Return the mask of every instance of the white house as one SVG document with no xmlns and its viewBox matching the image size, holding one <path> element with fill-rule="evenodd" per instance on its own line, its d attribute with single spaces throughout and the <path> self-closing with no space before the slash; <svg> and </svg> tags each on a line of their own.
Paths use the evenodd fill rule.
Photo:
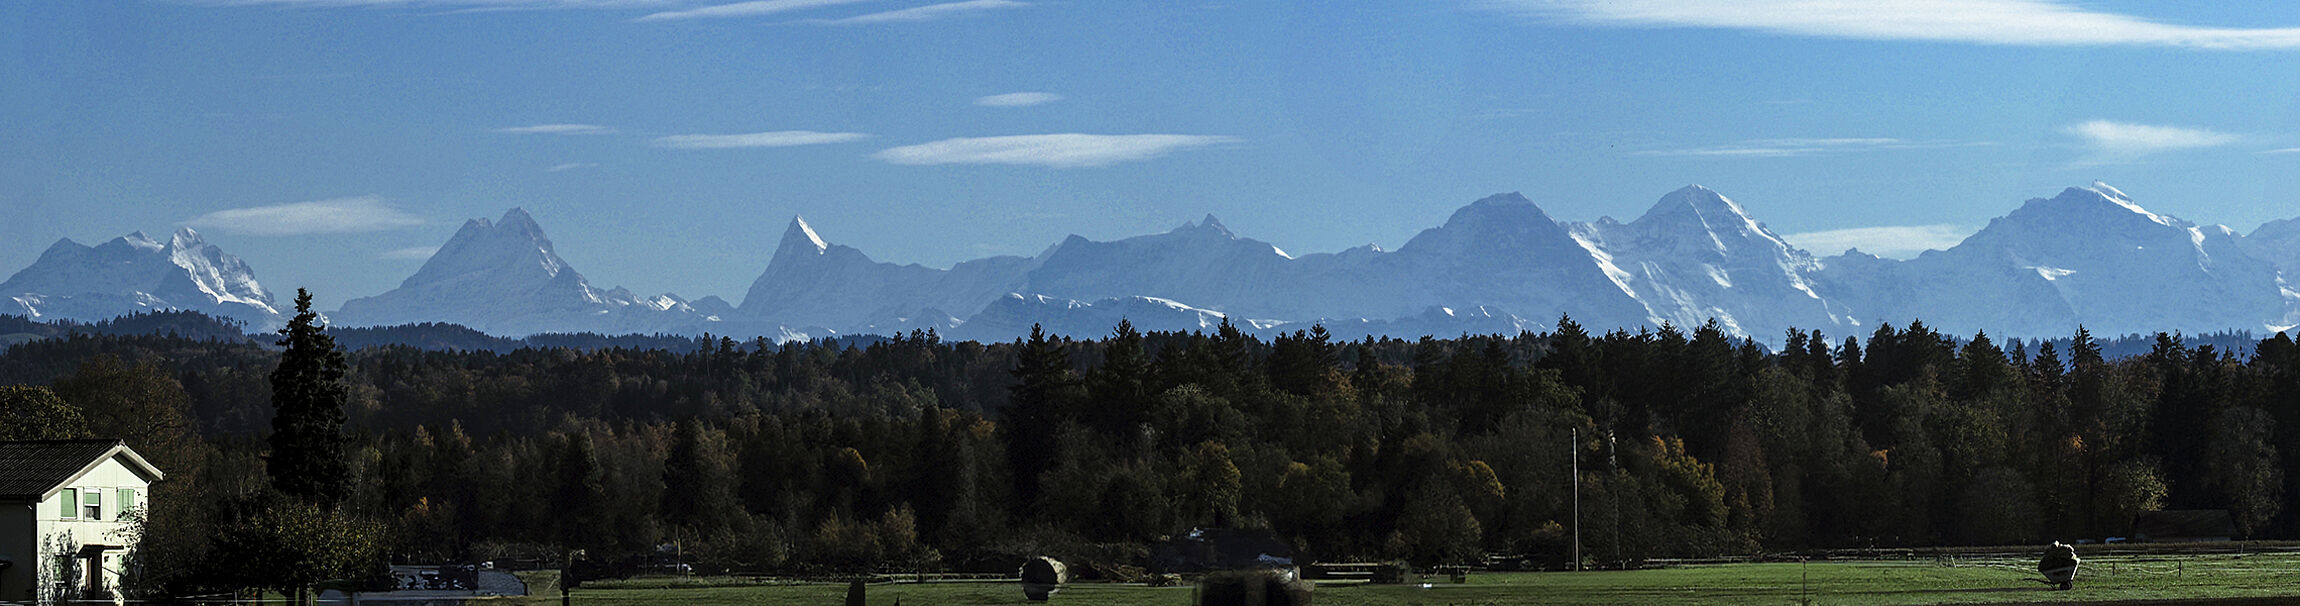
<svg viewBox="0 0 2300 606">
<path fill-rule="evenodd" d="M 0 602 L 53 603 L 63 600 L 114 599 L 124 558 L 134 547 L 124 533 L 123 515 L 145 506 L 149 486 L 165 475 L 117 439 L 81 440 L 0 441 Z"/>
</svg>

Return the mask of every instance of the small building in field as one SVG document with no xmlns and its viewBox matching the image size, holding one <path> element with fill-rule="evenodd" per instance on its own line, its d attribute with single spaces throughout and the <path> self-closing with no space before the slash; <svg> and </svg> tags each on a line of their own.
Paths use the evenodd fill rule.
<svg viewBox="0 0 2300 606">
<path fill-rule="evenodd" d="M 2138 512 L 2133 523 L 2133 539 L 2142 542 L 2230 542 L 2238 533 L 2229 510 L 2221 509 L 2205 510 L 2167 510 Z"/>
<path fill-rule="evenodd" d="M 47 604 L 84 600 L 119 600 L 117 589 L 125 558 L 135 548 L 122 517 L 146 506 L 150 485 L 165 475 L 118 439 L 84 440 L 0 441 L 0 601 Z"/>
</svg>

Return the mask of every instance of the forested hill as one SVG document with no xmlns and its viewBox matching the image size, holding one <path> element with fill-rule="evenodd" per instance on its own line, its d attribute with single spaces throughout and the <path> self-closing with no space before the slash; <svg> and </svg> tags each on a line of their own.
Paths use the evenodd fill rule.
<svg viewBox="0 0 2300 606">
<path fill-rule="evenodd" d="M 127 335 L 167 335 L 199 340 L 243 341 L 247 339 L 245 322 L 211 316 L 194 311 L 165 310 L 132 314 L 92 323 L 84 323 L 67 320 L 45 322 L 32 320 L 23 316 L 0 314 L 0 348 L 17 343 L 72 334 Z"/>
<path fill-rule="evenodd" d="M 585 548 L 594 553 L 636 553 L 678 538 L 693 563 L 735 570 L 1004 567 L 1016 553 L 1051 552 L 1094 566 L 1144 565 L 1151 541 L 1196 527 L 1268 528 L 1319 557 L 1467 561 L 1489 552 L 1553 560 L 1565 551 L 1571 452 L 1580 457 L 1585 553 L 1602 561 L 1839 546 L 2037 543 L 2124 535 L 2139 509 L 2229 509 L 2247 537 L 2300 538 L 2291 470 L 2300 468 L 2300 348 L 2282 334 L 2258 342 L 2250 357 L 2160 334 L 2148 354 L 2112 360 L 2088 334 L 2060 343 L 2001 348 L 1983 334 L 1958 340 L 1915 324 L 1848 338 L 1794 332 L 1777 355 L 1714 328 L 1587 334 L 1567 320 L 1554 334 L 1340 342 L 1307 331 L 1264 341 L 1237 331 L 1138 334 L 1124 327 L 1105 339 L 952 344 L 920 332 L 862 346 L 781 346 L 721 341 L 693 350 L 538 348 L 449 352 L 378 346 L 349 353 L 356 488 L 350 509 L 391 526 L 394 558 L 415 562 Z M 227 501 L 235 487 L 261 485 L 260 438 L 268 429 L 268 374 L 278 355 L 266 346 L 164 337 L 81 334 L 21 344 L 0 355 L 0 384 L 46 385 L 94 419 L 130 400 L 182 412 L 199 435 L 165 457 L 193 503 Z"/>
<path fill-rule="evenodd" d="M 487 351 L 503 354 L 527 348 L 561 348 L 588 350 L 611 348 L 664 350 L 684 354 L 719 345 L 719 338 L 711 336 L 571 333 L 546 333 L 517 338 L 494 336 L 458 324 L 428 322 L 416 324 L 328 329 L 339 345 L 347 349 L 401 346 L 431 351 Z M 170 310 L 129 315 L 89 325 L 68 320 L 45 322 L 0 313 L 0 347 L 74 333 L 117 335 L 172 335 L 198 339 L 271 341 L 270 333 L 245 334 L 246 323 L 187 310 Z M 2210 345 L 2222 352 L 2248 356 L 2259 339 L 2249 331 L 2226 331 L 2200 335 L 2183 335 L 2183 341 L 2190 346 Z M 2130 334 L 2096 339 L 2103 356 L 2112 359 L 2143 355 L 2155 348 L 2155 335 Z M 812 340 L 805 346 L 860 347 L 888 340 L 884 335 L 863 334 Z M 2031 349 L 2048 341 L 2064 352 L 2072 345 L 2070 337 L 2045 340 L 2009 340 L 2007 346 Z M 780 347 L 754 341 L 742 344 L 751 349 Z M 1952 336 L 1952 343 L 1961 345 L 1964 339 Z"/>
</svg>

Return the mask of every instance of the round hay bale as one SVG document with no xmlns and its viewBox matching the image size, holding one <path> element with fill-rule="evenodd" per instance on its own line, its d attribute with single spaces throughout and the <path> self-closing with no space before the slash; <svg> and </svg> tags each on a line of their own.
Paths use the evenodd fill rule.
<svg viewBox="0 0 2300 606">
<path fill-rule="evenodd" d="M 1060 561 L 1047 556 L 1036 556 L 1025 560 L 1019 572 L 1025 597 L 1032 601 L 1047 601 L 1068 579 L 1067 567 Z"/>
</svg>

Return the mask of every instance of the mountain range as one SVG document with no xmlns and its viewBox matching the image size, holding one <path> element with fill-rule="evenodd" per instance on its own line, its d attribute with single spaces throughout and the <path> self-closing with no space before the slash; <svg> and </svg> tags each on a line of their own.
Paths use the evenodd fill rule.
<svg viewBox="0 0 2300 606">
<path fill-rule="evenodd" d="M 137 231 L 91 247 L 63 238 L 53 244 L 31 265 L 0 283 L 0 313 L 46 320 L 100 321 L 140 312 L 172 310 L 191 310 L 244 322 L 254 329 L 272 329 L 284 322 L 271 294 L 257 282 L 252 270 L 242 260 L 205 241 L 197 232 L 187 227 L 178 230 L 164 243 Z"/>
<path fill-rule="evenodd" d="M 1205 330 L 1228 320 L 1250 333 L 1291 332 L 1320 323 L 1341 338 L 1502 333 L 1548 329 L 1562 315 L 1596 331 L 1716 322 L 1730 333 L 1773 342 L 1792 327 L 1842 334 L 1920 319 L 1943 332 L 2037 338 L 2065 337 L 2081 323 L 2100 335 L 2159 331 L 2284 330 L 2300 323 L 2300 297 L 2282 274 L 2300 274 L 2300 219 L 2270 222 L 2247 235 L 2147 211 L 2117 189 L 2097 182 L 2026 202 L 1955 246 L 1896 261 L 1851 250 L 1825 258 L 1794 247 L 1724 195 L 1696 185 L 1672 191 L 1633 221 L 1562 222 L 1514 192 L 1477 199 L 1393 251 L 1370 246 L 1300 256 L 1233 232 L 1211 215 L 1164 232 L 1105 242 L 1072 236 L 1032 257 L 1000 256 L 961 262 L 947 269 L 877 261 L 856 248 L 830 243 L 802 218 L 792 218 L 768 264 L 737 306 L 713 296 L 694 300 L 595 287 L 556 253 L 541 227 L 522 209 L 467 222 L 422 267 L 391 291 L 348 301 L 328 319 L 341 327 L 450 322 L 501 336 L 572 332 L 726 335 L 784 340 L 931 329 L 955 339 L 1010 340 L 1037 324 L 1056 334 L 1099 337 L 1124 317 L 1145 330 Z M 62 240 L 0 287 L 19 315 L 94 320 L 139 310 L 194 309 L 273 327 L 280 314 L 249 268 L 185 228 L 166 245 L 136 233 L 91 248 Z"/>
</svg>

